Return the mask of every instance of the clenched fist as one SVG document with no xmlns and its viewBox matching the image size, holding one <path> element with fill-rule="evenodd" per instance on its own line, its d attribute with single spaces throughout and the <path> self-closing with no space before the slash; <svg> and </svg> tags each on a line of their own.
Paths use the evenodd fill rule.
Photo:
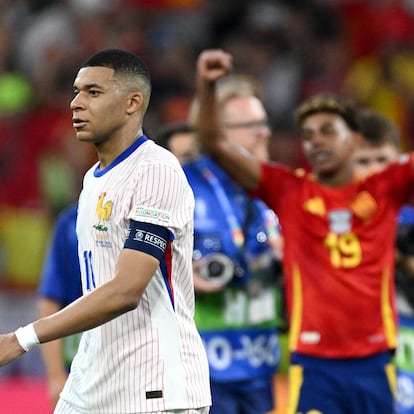
<svg viewBox="0 0 414 414">
<path fill-rule="evenodd" d="M 200 53 L 197 62 L 197 74 L 200 79 L 211 82 L 214 82 L 226 75 L 231 71 L 232 67 L 232 56 L 228 53 L 220 49 L 209 49 Z"/>
</svg>

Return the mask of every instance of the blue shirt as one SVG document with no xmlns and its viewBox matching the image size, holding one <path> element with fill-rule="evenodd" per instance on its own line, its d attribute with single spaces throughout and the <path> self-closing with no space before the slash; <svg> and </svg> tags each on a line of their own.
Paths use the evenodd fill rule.
<svg viewBox="0 0 414 414">
<path fill-rule="evenodd" d="M 204 156 L 183 166 L 184 171 L 194 192 L 195 200 L 194 235 L 194 259 L 201 260 L 221 253 L 230 259 L 234 267 L 234 275 L 221 291 L 207 294 L 197 293 L 195 316 L 196 323 L 205 344 L 209 361 L 211 378 L 216 381 L 234 381 L 245 380 L 272 375 L 276 370 L 280 357 L 280 352 L 276 328 L 279 304 L 276 283 L 277 275 L 276 264 L 269 240 L 272 232 L 277 231 L 277 219 L 273 212 L 261 201 L 250 198 L 242 188 L 233 182 L 229 176 L 209 158 Z"/>
<path fill-rule="evenodd" d="M 44 265 L 43 272 L 38 292 L 41 297 L 47 298 L 55 301 L 63 307 L 68 305 L 82 295 L 80 273 L 80 268 L 78 254 L 76 230 L 77 204 L 74 204 L 62 211 L 58 216 L 56 221 L 54 230 Z M 69 366 L 76 351 L 80 335 L 75 335 L 64 339 L 64 352 L 66 365 Z"/>
<path fill-rule="evenodd" d="M 405 206 L 401 208 L 398 220 L 399 224 L 408 225 L 414 225 L 414 206 L 408 205 Z"/>
</svg>

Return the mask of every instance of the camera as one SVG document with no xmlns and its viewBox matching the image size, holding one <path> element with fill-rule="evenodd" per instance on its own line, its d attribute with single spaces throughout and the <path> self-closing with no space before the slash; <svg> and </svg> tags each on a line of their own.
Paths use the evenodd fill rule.
<svg viewBox="0 0 414 414">
<path fill-rule="evenodd" d="M 221 253 L 210 253 L 202 258 L 200 262 L 199 269 L 199 273 L 202 278 L 206 280 L 210 283 L 216 286 L 223 286 L 230 282 L 234 276 L 235 270 L 235 266 L 232 260 L 227 256 Z"/>
</svg>

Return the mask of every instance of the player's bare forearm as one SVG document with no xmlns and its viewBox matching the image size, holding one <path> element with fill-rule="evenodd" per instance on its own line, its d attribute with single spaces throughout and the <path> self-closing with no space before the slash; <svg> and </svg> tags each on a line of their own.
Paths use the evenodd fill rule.
<svg viewBox="0 0 414 414">
<path fill-rule="evenodd" d="M 97 289 L 87 296 L 81 298 L 58 312 L 40 319 L 33 324 L 37 336 L 41 343 L 46 342 L 60 338 L 79 332 L 90 329 L 110 320 L 128 310 L 125 304 L 122 304 L 113 286 L 118 281 L 112 281 Z M 0 335 L 0 366 L 8 364 L 23 355 L 25 351 L 18 341 L 15 333 Z"/>
<path fill-rule="evenodd" d="M 34 332 L 37 337 L 36 343 L 44 343 L 97 327 L 137 307 L 143 292 L 151 279 L 159 264 L 158 260 L 148 254 L 125 248 L 118 259 L 117 273 L 112 280 L 96 289 L 87 295 L 80 298 L 68 306 L 53 314 L 40 319 L 33 323 Z M 0 366 L 8 364 L 25 353 L 23 346 L 19 344 L 15 333 L 0 335 Z M 29 343 L 34 343 L 32 333 Z M 25 335 L 27 339 L 27 330 Z"/>
<path fill-rule="evenodd" d="M 203 51 L 199 56 L 197 62 L 197 94 L 199 107 L 198 116 L 198 136 L 201 144 L 204 151 L 211 155 L 218 164 L 231 176 L 244 187 L 249 190 L 254 189 L 258 184 L 260 177 L 260 163 L 241 147 L 227 140 L 223 132 L 219 110 L 216 99 L 216 82 L 221 78 L 229 73 L 232 67 L 232 56 L 222 50 L 216 49 Z"/>
<path fill-rule="evenodd" d="M 128 249 L 124 249 L 119 257 L 117 267 L 117 274 L 113 279 L 54 314 L 41 319 L 34 323 L 35 329 L 41 343 L 64 337 L 97 327 L 137 307 L 142 294 L 155 271 L 159 263 L 153 256 L 137 251 Z"/>
<path fill-rule="evenodd" d="M 61 338 L 80 332 L 91 329 L 113 319 L 128 310 L 118 302 L 116 291 L 111 287 L 115 282 L 111 281 L 95 290 L 89 294 L 80 298 L 61 310 L 53 314 L 40 319 L 34 323 L 35 329 L 41 343 Z"/>
<path fill-rule="evenodd" d="M 232 65 L 232 60 L 230 55 L 221 50 L 206 50 L 200 54 L 197 63 L 197 93 L 200 107 L 198 113 L 198 134 L 204 150 L 210 153 L 220 153 L 220 145 L 223 141 L 221 134 L 220 118 L 215 96 L 216 88 L 216 82 L 222 77 L 226 75 L 230 72 Z"/>
</svg>

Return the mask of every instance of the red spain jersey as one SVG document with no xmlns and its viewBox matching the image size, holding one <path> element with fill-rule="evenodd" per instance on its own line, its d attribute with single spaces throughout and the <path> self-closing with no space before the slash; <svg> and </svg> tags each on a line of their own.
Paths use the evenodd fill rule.
<svg viewBox="0 0 414 414">
<path fill-rule="evenodd" d="M 414 193 L 413 155 L 403 155 L 399 162 L 388 167 L 384 172 L 341 188 L 331 188 L 320 185 L 311 174 L 293 170 L 274 163 L 263 164 L 261 181 L 254 195 L 263 199 L 265 203 L 275 211 L 280 221 L 284 238 L 284 269 L 286 280 L 286 295 L 290 327 L 290 350 L 313 356 L 342 358 L 366 356 L 377 352 L 396 348 L 396 315 L 394 301 L 394 261 L 396 225 L 399 208 L 411 198 Z"/>
</svg>

